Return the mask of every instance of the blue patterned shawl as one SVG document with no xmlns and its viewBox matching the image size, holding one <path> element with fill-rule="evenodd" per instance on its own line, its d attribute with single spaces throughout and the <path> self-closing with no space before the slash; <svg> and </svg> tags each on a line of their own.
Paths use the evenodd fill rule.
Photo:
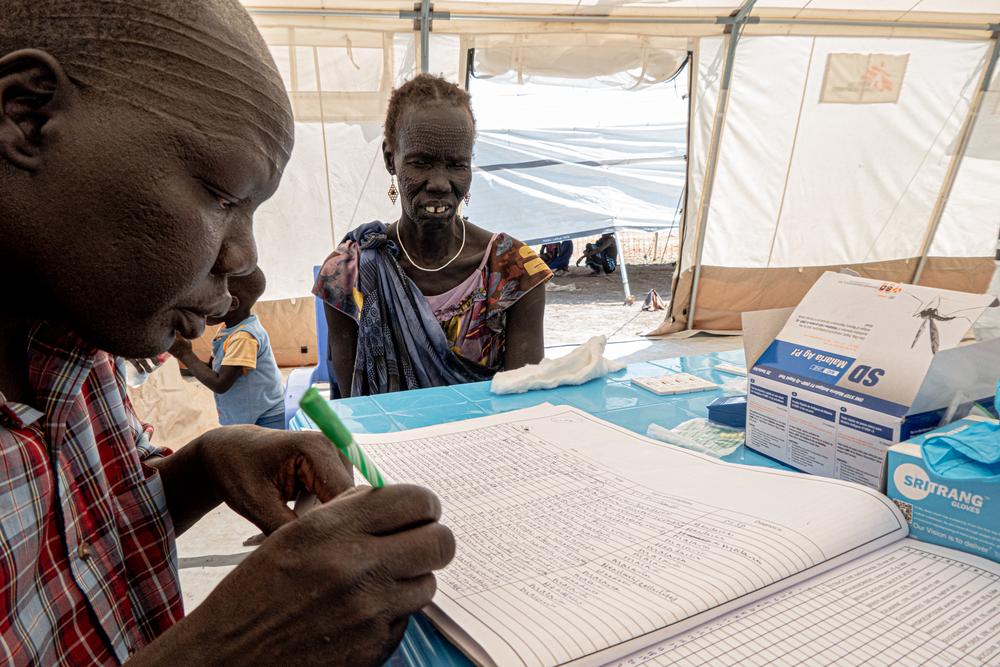
<svg viewBox="0 0 1000 667">
<path fill-rule="evenodd" d="M 492 377 L 494 371 L 465 359 L 452 351 L 442 328 L 432 312 L 426 298 L 410 278 L 404 273 L 397 260 L 399 253 L 395 243 L 388 239 L 386 224 L 372 221 L 353 230 L 343 239 L 356 242 L 361 248 L 358 279 L 359 289 L 364 296 L 359 318 L 357 346 L 351 396 L 362 396 L 420 388 L 451 385 L 486 380 Z"/>
</svg>

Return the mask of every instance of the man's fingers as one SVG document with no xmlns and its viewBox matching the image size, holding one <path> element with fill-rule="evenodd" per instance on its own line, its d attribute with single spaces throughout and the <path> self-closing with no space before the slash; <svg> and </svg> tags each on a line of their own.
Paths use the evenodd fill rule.
<svg viewBox="0 0 1000 667">
<path fill-rule="evenodd" d="M 348 477 L 351 481 L 352 486 L 354 483 L 354 474 L 355 470 L 353 465 L 338 447 L 337 451 L 340 461 L 346 472 Z"/>
<path fill-rule="evenodd" d="M 274 493 L 263 497 L 248 499 L 239 507 L 234 507 L 237 512 L 255 524 L 265 535 L 269 535 L 285 524 L 295 520 L 297 516 L 282 499 L 276 490 Z"/>
<path fill-rule="evenodd" d="M 378 539 L 378 552 L 383 562 L 384 571 L 392 578 L 399 580 L 420 577 L 432 571 L 444 568 L 452 559 L 455 553 L 455 540 L 451 531 L 445 526 L 435 522 L 407 531 Z"/>
<path fill-rule="evenodd" d="M 432 574 L 426 574 L 419 577 L 399 582 L 392 592 L 393 609 L 401 616 L 408 616 L 417 612 L 431 602 L 436 591 L 436 577 Z"/>
<path fill-rule="evenodd" d="M 440 503 L 436 496 L 426 488 L 407 484 L 395 484 L 376 489 L 371 489 L 358 493 L 348 495 L 331 503 L 330 507 L 337 507 L 337 513 L 358 531 L 378 536 L 389 535 L 435 521 L 440 517 L 441 511 Z"/>
<path fill-rule="evenodd" d="M 303 458 L 298 461 L 296 474 L 303 487 L 309 492 L 317 496 L 321 502 L 327 502 L 354 485 L 349 461 L 345 467 L 346 460 L 336 447 L 334 446 L 321 434 L 306 434 L 309 440 L 303 443 Z"/>
</svg>

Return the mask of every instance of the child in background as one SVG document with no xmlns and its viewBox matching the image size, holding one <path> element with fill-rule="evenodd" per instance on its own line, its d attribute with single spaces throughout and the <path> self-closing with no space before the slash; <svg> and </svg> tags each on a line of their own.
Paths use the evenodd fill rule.
<svg viewBox="0 0 1000 667">
<path fill-rule="evenodd" d="M 220 425 L 253 424 L 267 428 L 284 430 L 283 382 L 270 345 L 268 334 L 256 316 L 251 314 L 251 309 L 263 292 L 266 284 L 263 272 L 258 268 L 253 273 L 239 277 L 230 277 L 228 284 L 232 300 L 230 309 L 223 319 L 208 318 L 209 324 L 226 323 L 214 338 L 212 357 L 207 365 L 194 354 L 190 341 L 178 337 L 170 352 L 182 362 L 200 382 L 214 392 Z"/>
<path fill-rule="evenodd" d="M 170 352 L 190 370 L 192 375 L 213 392 L 221 425 L 251 424 L 266 428 L 285 430 L 282 378 L 271 349 L 268 335 L 256 316 L 251 314 L 251 309 L 265 289 L 266 281 L 263 272 L 258 268 L 248 275 L 228 278 L 228 288 L 232 298 L 230 309 L 223 319 L 207 318 L 208 324 L 226 323 L 213 339 L 212 356 L 207 365 L 193 353 L 191 342 L 178 336 Z M 315 505 L 304 497 L 296 500 L 295 511 L 300 516 Z M 244 546 L 259 546 L 266 536 L 261 533 L 244 540 Z"/>
</svg>

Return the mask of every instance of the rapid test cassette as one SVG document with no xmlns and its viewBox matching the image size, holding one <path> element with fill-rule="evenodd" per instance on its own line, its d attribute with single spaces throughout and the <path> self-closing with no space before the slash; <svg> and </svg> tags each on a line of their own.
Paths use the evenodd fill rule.
<svg viewBox="0 0 1000 667">
<path fill-rule="evenodd" d="M 747 371 L 746 367 L 725 363 L 721 363 L 714 366 L 716 370 L 734 375 L 747 376 Z"/>
<path fill-rule="evenodd" d="M 703 379 L 687 373 L 674 373 L 651 377 L 640 377 L 631 379 L 631 383 L 659 395 L 668 395 L 688 393 L 719 389 L 719 385 L 707 381 Z"/>
</svg>

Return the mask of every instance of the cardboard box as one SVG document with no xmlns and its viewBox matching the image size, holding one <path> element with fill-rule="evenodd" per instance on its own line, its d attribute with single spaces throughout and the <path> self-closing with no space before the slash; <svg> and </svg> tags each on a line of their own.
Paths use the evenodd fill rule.
<svg viewBox="0 0 1000 667">
<path fill-rule="evenodd" d="M 1000 562 L 1000 484 L 981 480 L 953 480 L 940 478 L 925 466 L 920 446 L 930 433 L 889 448 L 887 464 L 887 494 L 900 508 L 910 527 L 910 536 L 923 541 L 961 550 Z M 980 420 L 964 419 L 936 430 L 931 433 L 958 433 Z"/>
<path fill-rule="evenodd" d="M 991 396 L 1000 370 L 1000 340 L 958 347 L 961 340 L 985 309 L 996 303 L 995 297 L 885 282 L 829 272 L 823 275 L 795 309 L 744 314 L 745 345 L 750 373 L 748 379 L 747 446 L 804 472 L 856 482 L 880 490 L 884 489 L 884 460 L 889 446 L 936 427 L 949 404 L 961 391 L 970 401 Z"/>
</svg>

